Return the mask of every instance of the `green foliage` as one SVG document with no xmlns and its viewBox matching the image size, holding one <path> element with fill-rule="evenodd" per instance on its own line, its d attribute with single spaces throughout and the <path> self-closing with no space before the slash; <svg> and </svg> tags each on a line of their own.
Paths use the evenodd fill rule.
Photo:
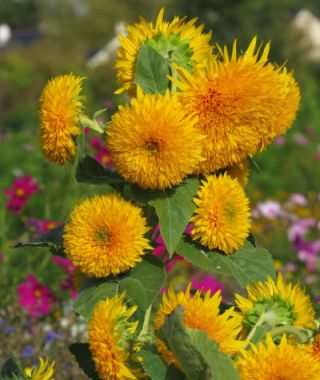
<svg viewBox="0 0 320 380">
<path fill-rule="evenodd" d="M 177 253 L 189 260 L 195 265 L 202 269 L 214 274 L 219 274 L 234 277 L 242 288 L 246 287 L 250 283 L 257 280 L 264 281 L 268 276 L 275 277 L 275 271 L 273 265 L 272 257 L 268 251 L 262 248 L 256 248 L 247 241 L 240 250 L 230 255 L 226 255 L 217 251 L 209 251 L 186 238 L 181 240 L 177 248 Z"/>
<path fill-rule="evenodd" d="M 74 343 L 69 346 L 69 351 L 73 354 L 78 363 L 80 368 L 81 368 L 90 379 L 95 380 L 99 380 L 99 377 L 95 369 L 95 366 L 91 356 L 91 351 L 90 353 L 89 347 L 87 343 Z"/>
<path fill-rule="evenodd" d="M 1 369 L 0 374 L 0 380 L 26 380 L 26 378 L 24 375 L 24 373 L 20 363 L 16 357 L 14 356 L 13 356 L 6 360 Z"/>
<path fill-rule="evenodd" d="M 145 93 L 149 93 L 153 94 L 157 93 L 164 94 L 168 86 L 168 82 L 169 66 L 167 60 L 160 55 L 155 49 L 150 46 L 143 44 L 140 49 L 138 54 L 136 66 L 135 77 L 135 83 L 141 86 Z"/>
<path fill-rule="evenodd" d="M 167 369 L 164 363 L 160 357 L 157 351 L 155 346 L 146 346 L 140 351 L 139 352 L 139 356 L 141 356 L 143 360 L 142 365 L 144 370 L 151 380 L 164 380 L 165 378 L 166 373 Z"/>
<path fill-rule="evenodd" d="M 177 308 L 167 319 L 159 334 L 160 338 L 164 341 L 169 349 L 174 355 L 188 380 L 239 380 L 239 375 L 234 367 L 230 358 L 226 355 L 219 351 L 218 344 L 207 336 L 207 332 L 194 329 L 187 329 L 183 324 L 182 320 L 183 312 L 183 308 Z"/>
</svg>

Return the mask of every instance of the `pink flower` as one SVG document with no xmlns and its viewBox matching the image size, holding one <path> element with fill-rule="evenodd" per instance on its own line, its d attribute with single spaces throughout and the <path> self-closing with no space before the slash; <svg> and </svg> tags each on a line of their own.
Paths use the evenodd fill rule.
<svg viewBox="0 0 320 380">
<path fill-rule="evenodd" d="M 6 205 L 8 209 L 17 214 L 21 212 L 22 208 L 24 207 L 28 200 L 30 196 L 39 189 L 39 185 L 35 182 L 34 183 L 31 176 L 27 176 L 15 179 L 11 187 L 12 188 L 4 189 L 4 193 L 9 199 Z"/>
<path fill-rule="evenodd" d="M 213 276 L 209 275 L 204 275 L 203 277 L 192 279 L 192 288 L 198 290 L 199 290 L 204 293 L 210 291 L 211 296 L 219 290 L 220 290 L 222 294 L 224 291 L 224 285 L 217 281 Z"/>
<path fill-rule="evenodd" d="M 279 136 L 275 138 L 274 142 L 275 144 L 280 146 L 285 145 L 286 141 L 284 137 L 283 136 Z"/>
<path fill-rule="evenodd" d="M 304 195 L 297 193 L 292 193 L 290 197 L 290 201 L 298 205 L 303 206 L 307 205 L 308 204 L 308 200 L 307 199 Z"/>
<path fill-rule="evenodd" d="M 38 318 L 51 312 L 51 311 L 56 300 L 50 288 L 46 287 L 37 281 L 36 276 L 32 275 L 28 275 L 25 282 L 20 283 L 17 289 L 17 291 L 19 298 L 18 300 L 21 307 L 26 310 L 31 317 Z"/>
<path fill-rule="evenodd" d="M 65 258 L 58 256 L 52 256 L 52 261 L 57 265 L 58 265 L 63 269 L 67 276 L 66 277 L 61 283 L 59 288 L 63 291 L 70 291 L 71 297 L 74 298 L 76 297 L 77 293 L 75 286 L 73 275 L 73 273 L 76 269 L 76 268 L 71 262 L 71 261 Z"/>
<path fill-rule="evenodd" d="M 294 142 L 295 142 L 299 145 L 305 147 L 309 145 L 309 141 L 308 140 L 305 136 L 300 133 L 295 133 L 292 138 Z"/>
<path fill-rule="evenodd" d="M 294 241 L 299 238 L 303 238 L 311 228 L 316 226 L 316 221 L 314 218 L 310 217 L 308 218 L 301 219 L 291 225 L 288 229 L 288 237 L 290 241 Z"/>
<path fill-rule="evenodd" d="M 259 214 L 269 219 L 275 219 L 284 215 L 284 212 L 279 202 L 270 200 L 265 201 L 257 203 L 256 210 Z"/>
<path fill-rule="evenodd" d="M 62 224 L 60 222 L 56 222 L 49 220 L 44 220 L 33 218 L 29 218 L 26 223 L 27 227 L 31 228 L 34 231 L 35 235 L 40 235 L 45 233 L 57 227 Z"/>
<path fill-rule="evenodd" d="M 95 151 L 95 159 L 102 165 L 106 168 L 114 166 L 113 165 L 111 154 L 104 143 L 96 136 L 94 136 L 90 141 L 91 148 L 92 147 Z"/>
</svg>

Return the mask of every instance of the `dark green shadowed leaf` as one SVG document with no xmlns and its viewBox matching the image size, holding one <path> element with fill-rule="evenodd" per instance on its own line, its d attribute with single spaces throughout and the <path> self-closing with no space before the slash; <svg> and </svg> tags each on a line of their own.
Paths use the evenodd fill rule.
<svg viewBox="0 0 320 380">
<path fill-rule="evenodd" d="M 110 169 L 106 169 L 97 161 L 93 157 L 87 156 L 79 161 L 76 171 L 76 179 L 79 183 L 96 184 L 109 184 L 111 185 L 116 184 L 120 184 L 124 183 L 124 178 L 120 177 L 118 173 Z"/>
<path fill-rule="evenodd" d="M 184 374 L 173 365 L 170 365 L 167 370 L 165 378 L 165 380 L 186 380 L 186 378 Z"/>
<path fill-rule="evenodd" d="M 165 380 L 166 371 L 167 369 L 165 365 L 155 347 L 156 346 L 147 346 L 149 347 L 145 347 L 140 351 L 139 352 L 139 356 L 143 357 L 142 365 L 146 373 L 151 379 L 152 380 Z M 174 379 L 177 380 L 179 379 Z"/>
<path fill-rule="evenodd" d="M 275 272 L 272 257 L 266 249 L 259 248 L 255 248 L 250 242 L 246 241 L 240 250 L 231 255 L 226 255 L 216 251 L 209 251 L 192 241 L 187 237 L 181 240 L 176 250 L 178 254 L 184 257 L 200 268 L 212 273 L 230 276 L 234 277 L 241 287 L 245 287 L 253 281 L 264 281 L 269 276 L 275 279 Z"/>
<path fill-rule="evenodd" d="M 0 379 L 7 380 L 17 379 L 18 380 L 26 380 L 26 378 L 24 375 L 24 373 L 20 363 L 16 357 L 12 356 L 6 360 L 1 368 L 0 375 Z"/>
<path fill-rule="evenodd" d="M 77 297 L 74 304 L 74 311 L 81 316 L 88 322 L 91 318 L 92 313 L 94 308 L 98 302 L 107 298 L 111 298 L 116 294 L 117 286 L 118 286 L 117 282 L 104 279 L 100 280 L 94 279 L 86 279 L 80 290 L 80 292 Z"/>
<path fill-rule="evenodd" d="M 69 346 L 69 351 L 73 354 L 79 365 L 79 366 L 90 379 L 94 380 L 98 380 L 100 379 L 95 369 L 95 366 L 91 356 L 91 353 L 89 349 L 89 345 L 86 343 L 74 343 Z"/>
<path fill-rule="evenodd" d="M 51 230 L 44 234 L 39 236 L 32 240 L 24 243 L 20 242 L 16 244 L 13 248 L 34 247 L 48 247 L 53 255 L 65 256 L 63 246 L 63 242 L 64 224 L 58 227 Z"/>
<path fill-rule="evenodd" d="M 144 44 L 141 45 L 137 58 L 135 76 L 135 80 L 134 80 L 137 85 L 140 85 L 145 93 L 154 94 L 158 93 L 163 95 L 168 87 L 169 64 L 166 59 L 163 57 L 153 48 Z"/>
</svg>

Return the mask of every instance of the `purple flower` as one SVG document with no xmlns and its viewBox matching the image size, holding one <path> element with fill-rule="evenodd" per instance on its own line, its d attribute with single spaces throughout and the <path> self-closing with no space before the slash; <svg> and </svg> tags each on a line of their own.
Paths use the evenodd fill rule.
<svg viewBox="0 0 320 380">
<path fill-rule="evenodd" d="M 288 232 L 288 237 L 290 241 L 294 241 L 299 238 L 303 238 L 307 233 L 310 229 L 316 225 L 316 221 L 314 218 L 311 217 L 307 218 L 301 219 L 291 225 L 288 229 L 287 234 Z"/>
<path fill-rule="evenodd" d="M 25 346 L 21 352 L 21 356 L 24 357 L 31 357 L 33 354 L 33 348 L 30 346 L 26 346 L 26 348 Z"/>
</svg>

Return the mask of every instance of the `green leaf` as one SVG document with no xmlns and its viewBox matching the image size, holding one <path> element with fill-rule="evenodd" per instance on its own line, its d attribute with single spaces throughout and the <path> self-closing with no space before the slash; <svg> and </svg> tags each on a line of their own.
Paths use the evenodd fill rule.
<svg viewBox="0 0 320 380">
<path fill-rule="evenodd" d="M 173 365 L 170 365 L 167 370 L 165 378 L 165 380 L 186 380 L 186 378 L 184 374 Z"/>
<path fill-rule="evenodd" d="M 95 366 L 89 349 L 89 345 L 86 343 L 74 343 L 69 346 L 69 351 L 73 354 L 79 365 L 79 366 L 90 379 L 95 380 L 99 380 L 99 377 L 95 369 Z"/>
<path fill-rule="evenodd" d="M 153 94 L 157 93 L 164 94 L 168 86 L 169 65 L 166 59 L 163 57 L 153 48 L 144 44 L 141 45 L 137 58 L 135 76 L 135 83 L 141 86 L 144 92 Z"/>
<path fill-rule="evenodd" d="M 91 279 L 87 279 L 81 289 L 79 294 L 76 299 L 74 305 L 74 311 L 81 316 L 88 322 L 91 318 L 92 313 L 94 308 L 98 302 L 107 298 L 111 298 L 116 294 L 117 286 L 118 286 L 117 282 L 105 279 L 101 280 Z"/>
<path fill-rule="evenodd" d="M 31 241 L 22 243 L 22 242 L 17 243 L 13 248 L 34 247 L 48 247 L 53 255 L 65 256 L 63 246 L 63 241 L 64 225 L 59 226 L 59 227 L 52 229 L 46 233 L 37 237 Z"/>
<path fill-rule="evenodd" d="M 275 272 L 272 257 L 266 249 L 259 248 L 255 248 L 250 242 L 246 241 L 240 250 L 231 255 L 226 255 L 216 251 L 209 251 L 195 243 L 187 237 L 181 240 L 176 250 L 178 254 L 184 257 L 200 268 L 211 273 L 225 275 L 234 277 L 242 288 L 243 288 L 253 281 L 264 281 L 269 276 L 275 279 Z"/>
<path fill-rule="evenodd" d="M 142 364 L 143 368 L 146 373 L 151 379 L 152 380 L 165 380 L 166 372 L 167 369 L 165 365 L 154 346 L 150 346 L 152 347 L 146 347 L 140 351 L 139 350 L 139 354 L 143 359 Z"/>
<path fill-rule="evenodd" d="M 182 318 L 183 314 L 183 310 L 180 306 L 167 318 L 164 324 L 158 333 L 159 337 L 163 340 L 168 348 L 173 354 L 177 360 L 181 369 L 189 380 L 210 380 L 209 376 L 208 367 L 205 361 L 198 351 L 193 345 L 186 328 L 183 324 Z"/>
<path fill-rule="evenodd" d="M 161 233 L 168 251 L 172 256 L 195 209 L 193 199 L 199 187 L 199 178 L 189 178 L 180 185 L 173 189 L 164 192 L 157 198 L 149 202 L 153 206 L 155 207 L 159 220 Z"/>
<path fill-rule="evenodd" d="M 261 340 L 265 337 L 266 333 L 270 330 L 270 326 L 267 325 L 269 324 L 264 324 L 264 325 L 256 327 L 256 330 L 252 338 L 251 337 L 251 342 L 255 345 L 257 345 L 260 341 Z"/>
<path fill-rule="evenodd" d="M 235 368 L 231 359 L 225 354 L 219 351 L 219 347 L 217 342 L 209 338 L 206 332 L 196 329 L 188 329 L 189 336 L 191 340 L 192 345 L 197 349 L 202 356 L 206 362 L 209 368 L 210 374 L 210 380 L 240 380 L 239 374 Z"/>
<path fill-rule="evenodd" d="M 79 183 L 96 184 L 107 184 L 111 185 L 116 184 L 121 184 L 125 182 L 123 178 L 119 176 L 119 175 L 116 171 L 109 169 L 105 169 L 100 163 L 90 156 L 87 156 L 79 161 L 76 171 L 76 176 L 75 174 L 76 179 Z"/>
<path fill-rule="evenodd" d="M 126 277 L 120 280 L 119 288 L 119 292 L 126 291 L 126 298 L 129 303 L 136 304 L 138 307 L 138 316 L 140 321 L 143 321 L 144 316 L 147 309 L 153 302 L 159 293 L 162 286 L 163 286 L 165 278 L 165 274 L 163 265 L 160 259 L 151 254 L 145 256 L 142 262 L 140 263 L 130 271 Z"/>
<path fill-rule="evenodd" d="M 10 379 L 25 380 L 26 378 L 24 375 L 24 373 L 20 363 L 16 357 L 15 356 L 11 356 L 11 357 L 7 359 L 1 368 L 0 377 L 2 379 Z"/>
</svg>

